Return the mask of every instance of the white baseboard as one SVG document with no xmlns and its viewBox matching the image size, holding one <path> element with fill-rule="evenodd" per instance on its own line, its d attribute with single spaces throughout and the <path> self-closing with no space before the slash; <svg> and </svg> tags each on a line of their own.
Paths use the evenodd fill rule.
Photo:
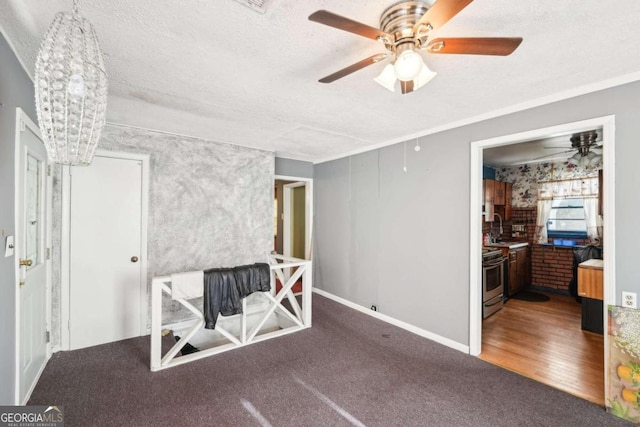
<svg viewBox="0 0 640 427">
<path fill-rule="evenodd" d="M 438 335 L 384 314 L 372 310 L 325 291 L 317 288 L 313 288 L 313 292 L 353 309 L 388 323 L 406 330 L 415 334 L 464 353 L 469 354 L 470 349 L 468 345 L 464 345 L 445 337 Z"/>
</svg>

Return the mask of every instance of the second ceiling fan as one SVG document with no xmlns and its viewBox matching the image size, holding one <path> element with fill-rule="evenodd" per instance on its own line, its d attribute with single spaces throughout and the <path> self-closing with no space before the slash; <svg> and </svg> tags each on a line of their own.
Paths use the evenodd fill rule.
<svg viewBox="0 0 640 427">
<path fill-rule="evenodd" d="M 507 56 L 512 53 L 522 42 L 521 37 L 501 38 L 443 38 L 429 39 L 430 32 L 442 26 L 474 0 L 438 0 L 431 6 L 423 1 L 403 1 L 395 4 L 384 11 L 380 19 L 380 29 L 372 27 L 325 10 L 319 10 L 309 16 L 309 20 L 382 42 L 388 52 L 376 54 L 340 70 L 319 80 L 322 83 L 330 83 L 365 67 L 381 61 L 389 57 L 393 58 L 375 81 L 394 92 L 396 81 L 400 81 L 401 90 L 403 94 L 409 93 L 421 87 L 434 77 L 436 73 L 428 69 L 418 51 L 423 50 L 435 54 L 462 54 Z"/>
</svg>

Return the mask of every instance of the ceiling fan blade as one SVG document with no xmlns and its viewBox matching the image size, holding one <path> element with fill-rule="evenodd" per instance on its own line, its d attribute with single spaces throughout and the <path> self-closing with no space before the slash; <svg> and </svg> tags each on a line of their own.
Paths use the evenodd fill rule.
<svg viewBox="0 0 640 427">
<path fill-rule="evenodd" d="M 565 151 L 554 153 L 547 155 L 539 157 L 532 159 L 533 160 L 538 160 L 550 157 L 555 156 L 562 154 L 571 153 L 569 152 L 575 151 L 574 149 L 570 149 Z"/>
<path fill-rule="evenodd" d="M 423 25 L 427 25 L 434 29 L 439 28 L 447 22 L 473 1 L 474 0 L 437 0 L 433 5 L 421 18 L 414 26 L 414 33 L 418 33 L 418 29 Z"/>
<path fill-rule="evenodd" d="M 311 14 L 308 18 L 311 21 L 319 23 L 375 40 L 381 37 L 390 41 L 393 42 L 394 38 L 389 34 L 378 29 L 361 23 L 325 10 L 320 10 Z"/>
<path fill-rule="evenodd" d="M 512 38 L 438 38 L 431 41 L 427 46 L 428 52 L 439 54 L 462 54 L 485 55 L 491 55 L 506 56 L 511 54 L 522 42 L 522 38 L 518 37 Z"/>
<path fill-rule="evenodd" d="M 319 80 L 320 83 L 330 83 L 341 78 L 346 76 L 367 66 L 371 65 L 380 61 L 386 58 L 388 54 L 382 53 L 376 54 L 340 70 Z"/>
<path fill-rule="evenodd" d="M 414 81 L 412 80 L 408 80 L 410 81 L 400 81 L 401 89 L 402 94 L 407 94 L 413 91 L 414 89 Z"/>
</svg>

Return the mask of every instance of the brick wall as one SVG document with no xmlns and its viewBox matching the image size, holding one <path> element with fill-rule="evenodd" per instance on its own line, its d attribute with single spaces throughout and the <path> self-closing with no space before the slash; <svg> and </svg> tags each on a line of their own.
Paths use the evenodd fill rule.
<svg viewBox="0 0 640 427">
<path fill-rule="evenodd" d="M 512 208 L 511 221 L 503 221 L 503 231 L 501 235 L 502 241 L 528 241 L 530 248 L 531 285 L 563 291 L 568 291 L 568 285 L 572 278 L 573 254 L 573 247 L 564 247 L 542 246 L 534 242 L 537 211 L 537 207 L 524 207 L 522 208 Z M 525 224 L 525 232 L 520 232 L 520 236 L 513 236 L 512 224 Z M 483 221 L 482 226 L 483 235 L 491 231 L 491 223 Z M 499 223 L 496 216 L 493 226 L 494 234 L 498 231 Z M 504 207 L 496 207 L 496 212 L 504 217 Z M 577 245 L 589 244 L 587 240 L 576 240 Z"/>
<path fill-rule="evenodd" d="M 533 243 L 533 237 L 535 232 L 536 212 L 536 207 L 531 207 L 529 208 L 513 208 L 512 211 L 511 220 L 503 222 L 503 232 L 501 235 L 502 241 L 527 241 L 531 246 Z M 513 236 L 512 224 L 524 224 L 526 229 L 524 232 L 519 232 L 520 236 Z M 483 235 L 490 232 L 492 223 L 483 221 L 482 226 L 482 231 Z M 498 232 L 499 224 L 498 219 L 496 216 L 493 225 L 494 234 Z M 504 208 L 500 206 L 495 208 L 496 212 L 504 218 Z"/>
<path fill-rule="evenodd" d="M 532 285 L 566 291 L 568 291 L 568 285 L 572 278 L 573 254 L 573 248 L 567 247 L 561 247 L 545 246 L 534 244 L 531 251 Z"/>
</svg>

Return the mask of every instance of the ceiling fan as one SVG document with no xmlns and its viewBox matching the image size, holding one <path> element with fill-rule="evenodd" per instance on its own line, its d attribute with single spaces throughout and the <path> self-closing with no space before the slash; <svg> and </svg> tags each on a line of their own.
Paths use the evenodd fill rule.
<svg viewBox="0 0 640 427">
<path fill-rule="evenodd" d="M 400 81 L 401 90 L 403 94 L 409 93 L 421 87 L 437 74 L 427 68 L 419 51 L 423 50 L 435 54 L 462 54 L 506 56 L 512 53 L 522 42 L 522 38 L 517 37 L 507 38 L 443 38 L 429 39 L 431 31 L 442 26 L 474 0 L 438 0 L 431 6 L 424 1 L 402 1 L 394 4 L 384 11 L 380 19 L 380 29 L 372 27 L 325 10 L 319 10 L 309 16 L 309 20 L 382 42 L 387 52 L 373 55 L 323 78 L 319 82 L 330 83 L 361 69 L 390 57 L 393 59 L 374 80 L 389 90 L 394 91 L 396 80 Z"/>
<path fill-rule="evenodd" d="M 602 145 L 599 145 L 598 134 L 595 130 L 587 131 L 574 134 L 570 137 L 571 147 L 567 150 L 536 158 L 535 160 L 539 160 L 550 157 L 573 152 L 576 151 L 567 161 L 572 164 L 584 167 L 598 163 L 602 158 L 601 152 L 597 153 L 602 149 Z M 566 147 L 543 147 L 546 149 L 553 149 L 564 148 Z"/>
</svg>

